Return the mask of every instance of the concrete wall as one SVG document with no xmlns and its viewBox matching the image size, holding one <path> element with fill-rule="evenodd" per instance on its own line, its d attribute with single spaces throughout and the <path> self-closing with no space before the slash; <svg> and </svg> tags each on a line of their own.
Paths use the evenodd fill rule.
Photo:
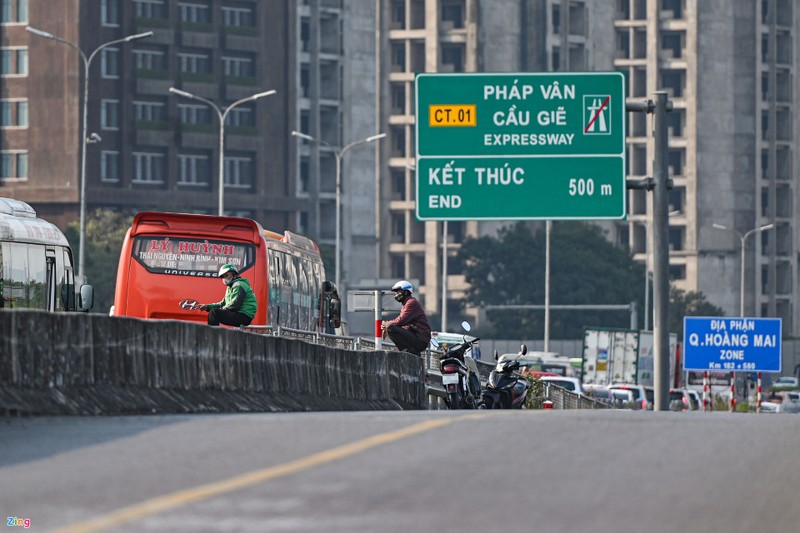
<svg viewBox="0 0 800 533">
<path fill-rule="evenodd" d="M 0 310 L 0 414 L 108 414 L 158 412 L 299 411 L 422 408 L 425 402 L 424 365 L 418 357 L 398 352 L 356 352 L 287 339 L 179 321 L 150 321 L 93 315 L 12 310 Z"/>
</svg>

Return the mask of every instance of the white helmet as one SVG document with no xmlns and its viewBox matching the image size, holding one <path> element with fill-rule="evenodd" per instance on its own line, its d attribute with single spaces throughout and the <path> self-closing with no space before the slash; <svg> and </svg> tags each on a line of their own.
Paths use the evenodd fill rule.
<svg viewBox="0 0 800 533">
<path fill-rule="evenodd" d="M 234 274 L 238 274 L 237 270 L 233 265 L 229 264 L 224 264 L 220 269 L 217 277 L 221 277 L 225 274 L 229 272 L 233 272 Z"/>
<path fill-rule="evenodd" d="M 412 292 L 413 288 L 412 284 L 406 280 L 400 280 L 394 284 L 391 290 L 394 291 L 400 290 Z"/>
</svg>

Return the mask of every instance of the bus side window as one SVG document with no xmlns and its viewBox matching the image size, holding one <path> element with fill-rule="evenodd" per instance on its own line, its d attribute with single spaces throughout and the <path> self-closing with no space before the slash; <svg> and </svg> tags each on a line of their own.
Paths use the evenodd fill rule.
<svg viewBox="0 0 800 533">
<path fill-rule="evenodd" d="M 282 284 L 281 279 L 281 266 L 278 252 L 272 249 L 268 249 L 268 317 L 267 324 L 272 325 L 278 325 L 280 318 L 280 296 Z"/>
<path fill-rule="evenodd" d="M 71 258 L 66 250 L 64 250 L 63 259 L 63 275 L 60 281 L 60 291 L 61 305 L 64 310 L 71 311 L 75 310 L 75 299 L 74 276 L 72 268 Z"/>
<path fill-rule="evenodd" d="M 52 312 L 56 310 L 56 295 L 57 291 L 56 276 L 56 264 L 55 251 L 51 249 L 46 249 L 45 254 L 46 269 L 45 278 L 45 293 L 46 309 Z"/>
</svg>

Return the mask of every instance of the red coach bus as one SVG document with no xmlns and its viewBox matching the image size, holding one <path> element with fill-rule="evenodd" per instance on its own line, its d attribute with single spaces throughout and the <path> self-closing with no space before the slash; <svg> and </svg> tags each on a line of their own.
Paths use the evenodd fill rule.
<svg viewBox="0 0 800 533">
<path fill-rule="evenodd" d="M 265 230 L 256 222 L 247 218 L 156 212 L 141 212 L 135 216 L 123 242 L 118 269 L 112 316 L 122 316 L 159 319 L 176 319 L 206 322 L 206 313 L 181 308 L 180 301 L 190 299 L 203 303 L 218 302 L 224 297 L 225 287 L 217 276 L 221 264 L 231 264 L 249 281 L 258 301 L 258 310 L 251 325 L 277 325 L 314 332 L 323 325 L 320 316 L 326 316 L 332 299 L 339 299 L 332 284 L 325 281 L 325 270 L 317 245 L 310 239 L 287 231 L 283 235 Z"/>
</svg>

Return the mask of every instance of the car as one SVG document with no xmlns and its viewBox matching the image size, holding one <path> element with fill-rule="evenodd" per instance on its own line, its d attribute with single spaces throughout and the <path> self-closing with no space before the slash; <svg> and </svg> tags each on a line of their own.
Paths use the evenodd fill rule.
<svg viewBox="0 0 800 533">
<path fill-rule="evenodd" d="M 543 383 L 551 383 L 564 389 L 583 396 L 583 389 L 580 382 L 577 378 L 555 375 L 547 376 L 549 375 L 544 375 L 539 378 Z"/>
<path fill-rule="evenodd" d="M 686 389 L 677 388 L 669 390 L 670 404 L 670 411 L 691 411 L 698 410 L 700 407 L 699 403 L 695 397 Z"/>
<path fill-rule="evenodd" d="M 502 361 L 512 359 L 518 360 L 523 371 L 527 373 L 539 372 L 556 375 L 572 377 L 574 371 L 570 363 L 569 359 L 555 352 L 528 351 L 525 355 L 521 356 L 519 354 L 509 353 L 501 355 L 497 361 Z"/>
<path fill-rule="evenodd" d="M 776 393 L 776 403 L 778 403 L 776 410 L 777 413 L 800 413 L 800 392 L 796 391 L 781 391 Z"/>
<path fill-rule="evenodd" d="M 653 404 L 648 401 L 645 387 L 641 385 L 624 383 L 616 383 L 609 386 L 609 390 L 630 390 L 635 392 L 634 400 L 639 403 L 639 408 L 643 410 L 653 410 Z"/>
<path fill-rule="evenodd" d="M 800 381 L 797 377 L 787 376 L 780 376 L 776 381 L 772 383 L 771 387 L 774 389 L 795 389 L 800 388 Z"/>
<path fill-rule="evenodd" d="M 687 391 L 690 396 L 694 401 L 694 402 L 697 406 L 697 409 L 702 409 L 703 405 L 702 399 L 700 394 L 698 391 L 691 389 L 687 389 Z"/>
<path fill-rule="evenodd" d="M 597 384 L 582 384 L 582 388 L 585 396 L 594 398 L 598 400 L 605 401 L 611 401 L 612 396 L 611 392 L 605 385 Z"/>
<path fill-rule="evenodd" d="M 607 389 L 610 396 L 608 401 L 613 409 L 636 410 L 641 410 L 641 402 L 636 399 L 637 392 L 632 389 Z"/>
</svg>

